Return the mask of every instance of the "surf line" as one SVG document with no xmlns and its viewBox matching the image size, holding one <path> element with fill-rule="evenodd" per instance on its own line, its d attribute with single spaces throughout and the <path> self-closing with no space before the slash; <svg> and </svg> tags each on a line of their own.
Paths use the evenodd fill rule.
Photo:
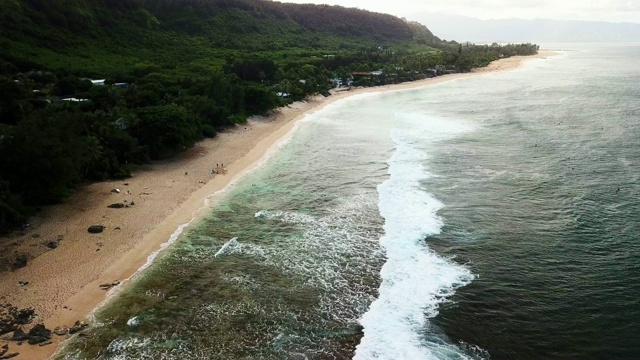
<svg viewBox="0 0 640 360">
<path fill-rule="evenodd" d="M 391 136 L 397 148 L 388 162 L 389 179 L 378 186 L 380 215 L 385 219 L 384 230 L 380 243 L 386 252 L 387 260 L 380 271 L 382 280 L 379 290 L 379 296 L 360 320 L 364 334 L 354 356 L 355 360 L 376 359 L 423 359 L 435 357 L 442 345 L 434 343 L 430 346 L 428 339 L 422 334 L 429 319 L 437 315 L 439 305 L 459 287 L 468 284 L 473 278 L 472 273 L 466 268 L 439 256 L 427 247 L 424 240 L 427 236 L 438 234 L 444 224 L 437 213 L 444 205 L 433 196 L 420 188 L 420 181 L 430 177 L 421 162 L 422 153 L 412 146 L 407 131 L 395 128 Z"/>
</svg>

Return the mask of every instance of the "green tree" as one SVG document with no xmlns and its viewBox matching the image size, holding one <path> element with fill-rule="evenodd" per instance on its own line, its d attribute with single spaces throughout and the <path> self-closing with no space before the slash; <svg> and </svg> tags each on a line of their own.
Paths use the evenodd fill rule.
<svg viewBox="0 0 640 360">
<path fill-rule="evenodd" d="M 9 79 L 0 80 L 0 123 L 15 125 L 23 116 L 25 112 L 22 100 L 32 97 L 28 93 L 21 88 L 19 84 Z"/>
<path fill-rule="evenodd" d="M 11 225 L 18 223 L 24 220 L 25 216 L 24 215 L 25 211 L 19 199 L 11 190 L 7 181 L 0 180 L 0 234 L 7 232 L 11 229 Z"/>
<path fill-rule="evenodd" d="M 277 106 L 279 99 L 275 92 L 260 85 L 249 85 L 244 88 L 244 102 L 247 113 L 252 114 L 261 114 Z"/>
<path fill-rule="evenodd" d="M 78 114 L 65 112 L 53 113 L 48 110 L 33 113 L 21 121 L 15 129 L 4 139 L 0 157 L 0 169 L 6 180 L 10 183 L 12 191 L 20 196 L 26 205 L 33 205 L 56 202 L 67 196 L 74 185 L 81 180 L 81 169 L 86 165 L 84 140 L 82 136 L 83 126 Z"/>
<path fill-rule="evenodd" d="M 159 159 L 173 154 L 191 145 L 201 138 L 201 124 L 197 117 L 182 106 L 171 104 L 172 105 L 154 106 L 138 109 L 135 113 L 137 118 L 131 125 L 130 132 L 139 142 L 141 146 L 145 147 L 149 155 L 153 159 Z"/>
<path fill-rule="evenodd" d="M 73 95 L 79 92 L 87 91 L 91 88 L 93 84 L 88 80 L 81 80 L 74 76 L 67 76 L 58 80 L 54 86 L 51 91 L 53 95 L 63 96 L 68 95 Z"/>
</svg>

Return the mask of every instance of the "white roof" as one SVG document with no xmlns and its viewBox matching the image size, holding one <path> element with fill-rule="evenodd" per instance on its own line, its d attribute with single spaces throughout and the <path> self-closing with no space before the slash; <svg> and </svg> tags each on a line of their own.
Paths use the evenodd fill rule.
<svg viewBox="0 0 640 360">
<path fill-rule="evenodd" d="M 63 98 L 62 101 L 79 102 L 83 102 L 88 101 L 88 99 L 74 98 Z"/>
</svg>

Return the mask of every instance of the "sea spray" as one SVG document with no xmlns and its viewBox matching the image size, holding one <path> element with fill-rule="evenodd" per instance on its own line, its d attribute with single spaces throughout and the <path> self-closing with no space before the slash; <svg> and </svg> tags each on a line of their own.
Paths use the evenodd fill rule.
<svg viewBox="0 0 640 360">
<path fill-rule="evenodd" d="M 430 344 L 428 337 L 421 335 L 428 320 L 437 314 L 439 304 L 454 292 L 457 287 L 467 284 L 474 278 L 469 270 L 438 256 L 424 244 L 425 236 L 439 233 L 443 223 L 436 213 L 444 205 L 420 187 L 420 182 L 429 176 L 421 163 L 422 153 L 413 147 L 407 131 L 396 129 L 391 134 L 397 148 L 388 163 L 390 178 L 378 186 L 380 214 L 385 218 L 384 234 L 379 241 L 386 251 L 387 259 L 381 270 L 382 281 L 377 298 L 360 320 L 364 328 L 364 336 L 357 348 L 354 359 L 427 359 L 450 353 L 463 357 L 453 345 L 443 345 L 442 341 Z"/>
</svg>

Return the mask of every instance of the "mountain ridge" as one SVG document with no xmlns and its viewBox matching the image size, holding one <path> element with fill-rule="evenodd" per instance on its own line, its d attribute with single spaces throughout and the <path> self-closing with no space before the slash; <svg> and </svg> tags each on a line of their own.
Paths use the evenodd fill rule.
<svg viewBox="0 0 640 360">
<path fill-rule="evenodd" d="M 443 39 L 454 38 L 460 41 L 483 42 L 489 43 L 494 42 L 544 42 L 548 43 L 569 42 L 636 42 L 640 40 L 640 23 L 621 22 L 619 23 L 599 21 L 567 20 L 539 19 L 506 19 L 484 20 L 464 16 L 435 13 L 422 13 L 411 16 L 418 21 L 429 24 L 431 30 L 440 35 Z"/>
</svg>

